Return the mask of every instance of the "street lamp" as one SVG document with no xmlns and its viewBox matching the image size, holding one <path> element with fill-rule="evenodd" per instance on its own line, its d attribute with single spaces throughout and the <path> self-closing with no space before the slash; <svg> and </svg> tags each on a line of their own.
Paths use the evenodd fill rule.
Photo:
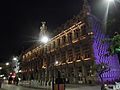
<svg viewBox="0 0 120 90">
<path fill-rule="evenodd" d="M 56 65 L 60 62 L 56 61 L 55 64 Z"/>
<path fill-rule="evenodd" d="M 113 2 L 115 0 L 106 0 L 109 2 Z"/>
<path fill-rule="evenodd" d="M 3 74 L 1 75 L 0 76 L 1 77 L 3 77 L 5 75 Z"/>
<path fill-rule="evenodd" d="M 13 60 L 16 61 L 19 59 L 17 57 L 13 57 Z"/>
<path fill-rule="evenodd" d="M 45 44 L 48 42 L 49 38 L 46 36 L 42 36 L 40 39 L 41 42 Z"/>
<path fill-rule="evenodd" d="M 21 70 L 17 71 L 20 73 L 23 71 Z"/>
<path fill-rule="evenodd" d="M 12 61 L 12 67 L 14 67 L 15 74 L 16 73 L 18 73 L 19 67 L 19 57 L 17 56 L 13 56 Z"/>
<path fill-rule="evenodd" d="M 113 4 L 115 5 L 115 0 L 104 0 L 104 4 L 106 7 L 104 19 L 105 31 L 106 34 L 107 27 L 107 23 L 109 11 L 110 5 Z"/>
<path fill-rule="evenodd" d="M 3 67 L 0 67 L 0 71 L 2 68 Z"/>
<path fill-rule="evenodd" d="M 112 3 L 116 0 L 105 0 L 106 3 Z"/>
<path fill-rule="evenodd" d="M 4 81 L 6 78 L 7 77 L 3 77 Z"/>
<path fill-rule="evenodd" d="M 6 66 L 10 65 L 9 64 L 9 62 L 5 63 Z"/>
</svg>

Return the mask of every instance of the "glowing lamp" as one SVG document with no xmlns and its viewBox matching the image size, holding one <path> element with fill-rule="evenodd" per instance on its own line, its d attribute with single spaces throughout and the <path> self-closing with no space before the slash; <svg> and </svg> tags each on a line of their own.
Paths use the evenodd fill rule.
<svg viewBox="0 0 120 90">
<path fill-rule="evenodd" d="M 9 64 L 9 62 L 7 62 L 6 65 L 7 67 Z"/>
<path fill-rule="evenodd" d="M 108 0 L 108 2 L 113 2 L 115 0 Z"/>
<path fill-rule="evenodd" d="M 13 57 L 13 60 L 16 61 L 17 61 L 17 57 Z"/>
<path fill-rule="evenodd" d="M 55 63 L 57 66 L 58 62 L 58 61 L 56 61 Z"/>
<path fill-rule="evenodd" d="M 43 36 L 40 41 L 43 43 L 47 43 L 49 39 L 48 38 L 47 36 Z"/>
</svg>

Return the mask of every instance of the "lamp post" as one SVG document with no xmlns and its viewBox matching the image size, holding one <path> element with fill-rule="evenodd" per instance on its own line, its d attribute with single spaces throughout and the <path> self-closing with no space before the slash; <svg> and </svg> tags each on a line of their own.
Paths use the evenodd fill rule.
<svg viewBox="0 0 120 90">
<path fill-rule="evenodd" d="M 46 22 L 42 22 L 41 21 L 42 25 L 40 28 L 39 40 L 37 41 L 39 42 L 41 47 L 45 47 L 43 46 L 48 43 L 49 39 L 47 33 L 47 28 L 46 24 L 45 26 Z M 46 75 L 47 71 L 47 67 L 45 70 L 46 70 L 45 73 L 46 71 L 45 76 L 46 78 L 47 73 Z M 48 81 L 46 79 L 43 81 Z M 44 62 L 44 61 L 43 60 L 43 62 Z M 44 67 L 43 68 L 44 70 Z"/>
<path fill-rule="evenodd" d="M 13 56 L 12 61 L 12 66 L 14 69 L 15 73 L 18 73 L 19 67 L 19 62 L 18 64 L 19 58 L 18 56 Z"/>
<path fill-rule="evenodd" d="M 2 70 L 2 67 L 0 67 L 0 70 Z"/>
<path fill-rule="evenodd" d="M 53 71 L 52 72 L 52 90 L 56 89 L 54 87 L 54 80 L 55 76 L 54 78 L 55 70 L 55 66 L 60 62 L 57 61 L 56 60 L 52 66 Z"/>
</svg>

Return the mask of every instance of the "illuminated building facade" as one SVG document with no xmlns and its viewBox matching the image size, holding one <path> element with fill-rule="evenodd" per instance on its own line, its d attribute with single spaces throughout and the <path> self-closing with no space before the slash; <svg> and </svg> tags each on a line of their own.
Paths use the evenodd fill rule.
<svg viewBox="0 0 120 90">
<path fill-rule="evenodd" d="M 92 71 L 93 66 L 94 64 L 98 64 L 102 62 L 107 64 L 110 68 L 110 70 L 109 71 L 102 74 L 102 77 L 105 82 L 108 81 L 113 81 L 120 78 L 120 67 L 119 63 L 118 58 L 116 55 L 112 56 L 107 56 L 106 58 L 105 53 L 106 55 L 109 44 L 105 43 L 101 43 L 101 40 L 105 38 L 106 37 L 102 32 L 101 24 L 96 18 L 92 16 L 89 12 L 88 6 L 85 6 L 87 2 L 83 5 L 83 10 L 79 15 L 75 17 L 67 23 L 65 24 L 63 28 L 58 28 L 61 29 L 61 32 L 53 37 L 48 43 L 35 46 L 32 47 L 27 50 L 23 53 L 21 55 L 22 65 L 21 63 L 22 73 L 22 78 L 25 80 L 32 80 L 30 79 L 38 80 L 42 83 L 41 84 L 45 83 L 49 83 L 52 81 L 53 77 L 56 78 L 58 73 L 56 72 L 60 71 L 61 77 L 65 79 L 67 83 L 89 83 L 89 81 L 93 81 L 94 82 L 99 81 L 99 79 L 96 74 L 96 73 Z"/>
</svg>

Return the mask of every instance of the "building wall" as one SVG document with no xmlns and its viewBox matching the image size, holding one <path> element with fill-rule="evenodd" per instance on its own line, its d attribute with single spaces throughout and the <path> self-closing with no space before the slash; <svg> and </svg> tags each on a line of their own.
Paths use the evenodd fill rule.
<svg viewBox="0 0 120 90">
<path fill-rule="evenodd" d="M 61 77 L 65 79 L 67 84 L 68 83 L 90 83 L 90 82 L 94 83 L 99 79 L 94 71 L 92 70 L 94 63 L 97 64 L 104 63 L 108 65 L 110 69 L 109 71 L 102 74 L 102 79 L 103 77 L 104 82 L 110 81 L 114 81 L 120 78 L 120 67 L 119 63 L 118 58 L 116 55 L 112 56 L 107 56 L 106 58 L 105 54 L 108 52 L 107 50 L 109 46 L 108 42 L 104 44 L 100 41 L 105 38 L 107 37 L 102 33 L 102 27 L 100 23 L 97 19 L 92 16 L 89 15 L 88 18 L 81 19 L 74 23 L 69 28 L 64 30 L 60 33 L 51 39 L 47 44 L 43 45 L 39 45 L 26 51 L 22 54 L 22 71 L 23 79 L 31 80 L 32 79 L 39 80 L 42 84 L 50 82 L 57 77 L 58 71 L 60 71 Z"/>
<path fill-rule="evenodd" d="M 87 83 L 87 79 L 89 75 L 90 77 L 92 73 L 90 73 L 90 65 L 91 67 L 94 61 L 92 46 L 92 40 L 91 38 L 93 34 L 91 31 L 91 33 L 87 33 L 86 31 L 87 29 L 87 25 L 83 22 L 85 21 L 79 21 L 72 26 L 62 32 L 56 36 L 52 38 L 52 40 L 45 45 L 43 46 L 39 46 L 35 48 L 30 50 L 22 56 L 22 69 L 23 73 L 27 73 L 24 75 L 28 77 L 25 79 L 38 79 L 42 81 L 48 81 L 52 80 L 54 74 L 54 78 L 58 77 L 57 76 L 57 72 L 60 71 L 61 73 L 61 77 L 66 79 L 68 83 Z"/>
</svg>

